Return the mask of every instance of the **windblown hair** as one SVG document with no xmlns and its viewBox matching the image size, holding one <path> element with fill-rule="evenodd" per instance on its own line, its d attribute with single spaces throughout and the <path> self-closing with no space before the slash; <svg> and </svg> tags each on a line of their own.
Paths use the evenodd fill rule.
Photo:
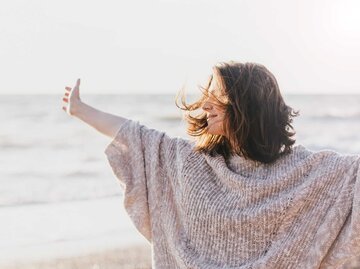
<svg viewBox="0 0 360 269">
<path fill-rule="evenodd" d="M 188 124 L 187 133 L 198 139 L 194 150 L 215 156 L 221 154 L 226 159 L 235 154 L 264 163 L 272 163 L 281 156 L 290 152 L 295 141 L 293 137 L 295 133 L 292 123 L 294 117 L 299 115 L 299 111 L 295 111 L 285 103 L 280 92 L 278 84 L 273 74 L 262 65 L 255 63 L 240 63 L 232 61 L 215 65 L 211 76 L 206 87 L 200 87 L 203 93 L 200 99 L 190 104 L 186 103 L 184 93 L 176 97 L 176 105 L 185 112 L 185 118 Z M 217 77 L 226 100 L 218 98 L 219 103 L 225 112 L 225 120 L 223 124 L 224 135 L 215 135 L 207 132 L 207 116 L 205 111 L 193 116 L 190 112 L 199 110 L 209 95 L 209 89 L 213 76 Z M 177 102 L 181 95 L 181 105 Z"/>
</svg>

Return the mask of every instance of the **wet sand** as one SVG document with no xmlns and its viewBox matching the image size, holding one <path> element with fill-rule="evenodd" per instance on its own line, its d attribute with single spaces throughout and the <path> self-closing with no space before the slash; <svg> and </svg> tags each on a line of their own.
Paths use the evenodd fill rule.
<svg viewBox="0 0 360 269">
<path fill-rule="evenodd" d="M 151 269 L 151 250 L 149 245 L 139 245 L 126 248 L 120 248 L 73 257 L 62 258 L 39 262 L 25 263 L 17 263 L 0 267 L 0 269 Z M 360 257 L 341 267 L 341 269 L 360 269 Z"/>
<path fill-rule="evenodd" d="M 150 246 L 139 245 L 127 248 L 121 248 L 74 257 L 62 258 L 45 261 L 29 263 L 17 263 L 4 266 L 0 266 L 0 269 L 151 269 L 151 251 Z"/>
</svg>

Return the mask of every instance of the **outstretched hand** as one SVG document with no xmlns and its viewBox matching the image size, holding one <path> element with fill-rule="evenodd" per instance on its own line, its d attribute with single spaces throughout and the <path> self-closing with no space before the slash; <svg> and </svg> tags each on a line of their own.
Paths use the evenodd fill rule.
<svg viewBox="0 0 360 269">
<path fill-rule="evenodd" d="M 65 106 L 62 107 L 62 109 L 70 115 L 74 115 L 76 112 L 78 107 L 81 103 L 80 95 L 79 91 L 80 83 L 80 79 L 77 79 L 75 86 L 73 88 L 66 86 L 65 89 L 66 90 L 64 96 L 62 100 L 65 102 Z"/>
</svg>

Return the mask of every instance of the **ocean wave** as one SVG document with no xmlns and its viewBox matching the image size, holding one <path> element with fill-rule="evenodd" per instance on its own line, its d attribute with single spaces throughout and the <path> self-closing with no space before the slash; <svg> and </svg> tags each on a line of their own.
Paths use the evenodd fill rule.
<svg viewBox="0 0 360 269">
<path fill-rule="evenodd" d="M 310 118 L 319 121 L 323 121 L 342 120 L 360 120 L 360 112 L 358 113 L 342 113 L 344 114 L 336 113 L 328 113 L 316 115 L 311 115 Z"/>
<path fill-rule="evenodd" d="M 43 149 L 56 150 L 71 149 L 72 145 L 68 142 L 61 142 L 41 141 L 33 139 L 33 141 L 25 142 L 6 140 L 0 141 L 0 149 L 7 150 L 15 150 L 34 149 Z"/>
<path fill-rule="evenodd" d="M 159 116 L 155 118 L 161 121 L 168 122 L 178 122 L 182 120 L 182 116 L 176 115 L 161 115 L 163 116 Z"/>
<path fill-rule="evenodd" d="M 51 204 L 67 203 L 85 201 L 97 200 L 101 199 L 105 199 L 113 197 L 118 197 L 122 195 L 120 194 L 110 194 L 112 195 L 108 195 L 89 197 L 83 197 L 75 199 L 63 199 L 43 200 L 40 199 L 36 200 L 11 200 L 0 202 L 0 208 L 17 207 L 27 206 Z"/>
<path fill-rule="evenodd" d="M 32 148 L 35 146 L 33 144 L 29 143 L 14 142 L 10 141 L 0 141 L 0 149 L 5 150 L 21 149 L 25 149 Z"/>
<path fill-rule="evenodd" d="M 100 173 L 92 171 L 72 171 L 74 172 L 69 172 L 64 174 L 63 177 L 66 178 L 70 177 L 73 178 L 87 178 L 89 177 L 94 178 L 98 178 L 100 174 Z"/>
</svg>

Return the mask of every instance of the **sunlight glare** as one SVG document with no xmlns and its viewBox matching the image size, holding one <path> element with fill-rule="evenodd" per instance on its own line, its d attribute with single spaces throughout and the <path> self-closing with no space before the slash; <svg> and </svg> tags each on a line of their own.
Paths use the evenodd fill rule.
<svg viewBox="0 0 360 269">
<path fill-rule="evenodd" d="M 353 41 L 357 40 L 358 42 L 360 39 L 360 15 L 359 17 L 360 9 L 360 1 L 354 0 L 343 0 L 339 1 L 334 1 L 334 4 L 332 8 L 333 13 L 333 17 L 334 29 L 339 37 L 349 39 Z"/>
</svg>

